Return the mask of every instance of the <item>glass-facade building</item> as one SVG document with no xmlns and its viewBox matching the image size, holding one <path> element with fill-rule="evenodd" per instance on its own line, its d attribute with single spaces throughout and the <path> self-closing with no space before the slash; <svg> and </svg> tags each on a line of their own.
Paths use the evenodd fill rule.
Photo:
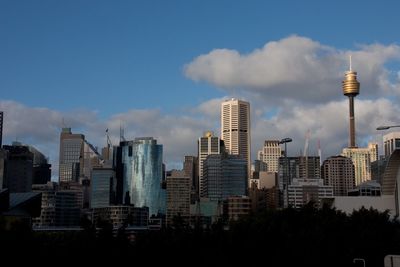
<svg viewBox="0 0 400 267">
<path fill-rule="evenodd" d="M 116 195 L 115 197 L 116 191 L 116 182 L 115 171 L 111 168 L 93 168 L 92 172 L 91 189 L 91 199 L 90 203 L 92 208 L 96 208 L 109 206 L 115 203 Z"/>
<path fill-rule="evenodd" d="M 224 153 L 222 154 L 208 156 L 204 163 L 204 190 L 206 197 L 213 201 L 221 201 L 226 199 L 231 196 L 239 196 L 246 195 L 247 185 L 247 160 L 237 155 L 228 155 Z"/>
<path fill-rule="evenodd" d="M 72 134 L 71 128 L 63 128 L 60 136 L 59 173 L 59 181 L 62 182 L 79 181 L 79 177 L 81 172 L 81 164 L 83 159 L 83 155 L 84 135 L 80 134 Z"/>
<path fill-rule="evenodd" d="M 122 173 L 122 195 L 125 204 L 133 204 L 137 207 L 149 207 L 149 215 L 157 214 L 160 213 L 165 214 L 166 193 L 162 187 L 163 179 L 163 164 L 162 162 L 163 146 L 158 144 L 156 140 L 151 137 L 146 137 L 142 138 L 137 138 L 133 141 L 125 141 L 120 143 L 121 151 Z"/>
</svg>

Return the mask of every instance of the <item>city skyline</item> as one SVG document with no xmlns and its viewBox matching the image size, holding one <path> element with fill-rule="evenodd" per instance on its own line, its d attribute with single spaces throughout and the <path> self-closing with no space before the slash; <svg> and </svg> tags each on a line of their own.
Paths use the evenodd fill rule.
<svg viewBox="0 0 400 267">
<path fill-rule="evenodd" d="M 335 3 L 290 3 L 270 4 L 257 1 L 251 3 L 211 2 L 188 4 L 178 1 L 168 2 L 156 1 L 147 3 L 99 1 L 53 3 L 47 0 L 39 3 L 2 1 L 0 5 L 0 34 L 8 41 L 0 43 L 0 86 L 2 93 L 0 100 L 0 111 L 4 111 L 3 145 L 15 140 L 35 146 L 50 158 L 55 176 L 58 167 L 59 135 L 63 126 L 71 127 L 73 132 L 84 134 L 90 142 L 99 147 L 106 145 L 105 129 L 109 129 L 113 144 L 118 145 L 120 125 L 124 127 L 126 140 L 142 136 L 154 136 L 163 147 L 168 170 L 180 166 L 185 155 L 196 155 L 197 140 L 205 130 L 220 132 L 219 118 L 221 102 L 232 97 L 248 101 L 251 105 L 251 160 L 255 160 L 266 139 L 292 138 L 293 142 L 288 145 L 289 155 L 299 155 L 305 141 L 306 131 L 311 130 L 310 155 L 317 154 L 317 139 L 321 140 L 323 158 L 339 154 L 348 142 L 348 99 L 342 95 L 341 82 L 348 67 L 348 57 L 352 54 L 352 68 L 357 71 L 360 84 L 360 94 L 355 101 L 357 145 L 364 148 L 369 140 L 382 142 L 382 133 L 374 130 L 379 125 L 400 123 L 396 115 L 400 110 L 397 104 L 400 91 L 400 74 L 399 69 L 400 47 L 394 33 L 400 19 L 396 13 L 400 4 L 390 0 L 384 5 L 375 2 L 359 4 L 339 1 Z"/>
</svg>

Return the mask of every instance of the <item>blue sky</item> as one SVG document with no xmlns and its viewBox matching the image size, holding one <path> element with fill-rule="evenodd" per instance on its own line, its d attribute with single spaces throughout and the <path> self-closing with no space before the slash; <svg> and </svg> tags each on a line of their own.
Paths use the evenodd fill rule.
<svg viewBox="0 0 400 267">
<path fill-rule="evenodd" d="M 166 161 L 177 162 L 186 154 L 194 154 L 196 138 L 209 127 L 218 132 L 218 104 L 224 97 L 237 96 L 251 101 L 255 119 L 264 118 L 265 127 L 254 122 L 253 153 L 265 138 L 277 138 L 281 135 L 299 136 L 295 151 L 304 144 L 304 135 L 307 130 L 301 127 L 294 129 L 282 128 L 289 116 L 302 120 L 330 105 L 346 105 L 345 100 L 341 93 L 340 80 L 346 67 L 346 54 L 354 54 L 355 68 L 359 68 L 359 77 L 363 90 L 359 98 L 364 101 L 380 101 L 381 106 L 390 105 L 389 111 L 397 111 L 399 66 L 398 33 L 400 2 L 396 1 L 163 1 L 43 1 L 14 1 L 0 0 L 0 107 L 6 112 L 5 137 L 8 142 L 18 138 L 38 146 L 56 160 L 57 130 L 63 117 L 67 124 L 85 133 L 96 143 L 103 142 L 103 127 L 117 129 L 117 124 L 124 123 L 128 134 L 134 136 L 142 134 L 154 135 L 167 146 L 179 144 L 179 140 L 172 140 L 165 135 L 181 137 L 183 147 L 177 152 L 166 149 Z M 258 51 L 265 52 L 266 58 L 272 60 L 271 53 L 284 55 L 282 71 L 273 76 L 288 77 L 305 65 L 290 63 L 310 52 L 311 63 L 293 80 L 278 79 L 273 81 L 246 81 L 246 76 L 256 76 L 259 68 L 247 74 L 243 68 L 234 71 L 239 74 L 228 81 L 217 78 L 226 74 L 221 68 L 228 65 L 230 71 L 236 67 L 222 60 L 234 58 L 241 64 L 257 65 Z M 346 144 L 347 121 L 339 122 L 344 125 L 336 135 L 338 140 L 329 147 L 327 142 L 333 138 L 324 134 L 323 120 L 309 126 L 324 143 L 328 154 L 336 153 L 333 147 Z M 311 80 L 315 78 L 315 61 L 333 72 L 332 79 L 319 73 L 322 78 L 316 82 L 316 98 L 307 89 L 314 83 L 296 83 L 307 77 Z M 378 106 L 377 102 L 359 103 L 360 117 L 371 113 L 380 114 L 373 122 L 392 122 L 396 119 L 390 113 L 362 110 L 363 106 Z M 152 113 L 152 120 L 171 121 L 168 125 L 153 130 L 143 121 L 131 120 L 130 113 L 143 118 Z M 360 130 L 360 143 L 376 134 L 372 127 Z M 20 127 L 23 122 L 52 129 L 49 135 L 34 128 Z M 336 89 L 320 84 L 328 80 L 327 84 L 338 84 Z M 174 121 L 182 123 L 178 129 L 171 127 Z M 200 56 L 208 60 L 206 65 L 198 60 Z M 373 73 L 381 78 L 375 80 L 370 77 Z M 54 118 L 42 121 L 42 115 Z M 360 121 L 361 127 L 372 123 Z M 298 50 L 303 54 L 290 55 Z M 192 138 L 194 143 L 188 147 Z"/>
</svg>

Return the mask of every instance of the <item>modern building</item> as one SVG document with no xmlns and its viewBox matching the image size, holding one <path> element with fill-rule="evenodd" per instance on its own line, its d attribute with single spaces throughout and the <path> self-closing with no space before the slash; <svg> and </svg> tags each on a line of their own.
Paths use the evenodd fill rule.
<svg viewBox="0 0 400 267">
<path fill-rule="evenodd" d="M 383 136 L 384 150 L 384 154 L 386 158 L 389 158 L 393 151 L 397 149 L 400 149 L 400 132 L 391 132 Z"/>
<path fill-rule="evenodd" d="M 279 168 L 279 158 L 282 157 L 282 151 L 280 145 L 280 141 L 278 140 L 265 140 L 262 150 L 258 151 L 258 160 L 259 160 L 267 164 L 269 173 L 270 172 L 278 172 Z"/>
<path fill-rule="evenodd" d="M 59 182 L 78 182 L 81 174 L 83 173 L 84 147 L 85 140 L 85 136 L 81 134 L 74 134 L 71 132 L 71 128 L 62 128 L 62 131 L 60 135 L 60 142 L 59 165 Z"/>
<path fill-rule="evenodd" d="M 179 216 L 183 221 L 189 224 L 190 220 L 190 207 L 191 201 L 190 197 L 191 189 L 191 181 L 189 176 L 187 176 L 185 171 L 180 171 L 174 170 L 166 177 L 167 189 L 167 199 L 166 220 L 167 226 L 173 226 L 175 217 Z"/>
<path fill-rule="evenodd" d="M 325 160 L 322 166 L 322 178 L 324 181 L 324 185 L 328 185 L 333 187 L 333 196 L 347 196 L 349 191 L 353 190 L 355 187 L 355 177 L 353 161 L 350 158 L 338 155 L 340 156 L 332 156 Z"/>
<path fill-rule="evenodd" d="M 242 157 L 246 160 L 247 166 L 247 178 L 250 179 L 251 173 L 251 154 L 250 109 L 250 103 L 248 102 L 232 98 L 231 100 L 227 100 L 222 102 L 221 109 L 221 140 L 224 141 L 226 150 L 229 154 L 234 155 L 238 155 Z"/>
<path fill-rule="evenodd" d="M 220 154 L 225 151 L 224 150 L 223 142 L 221 142 L 220 138 L 216 136 L 214 136 L 213 132 L 209 131 L 204 133 L 203 137 L 200 137 L 198 141 L 198 148 L 199 170 L 199 191 L 200 197 L 205 197 L 204 186 L 204 177 L 203 170 L 204 162 L 209 155 Z"/>
<path fill-rule="evenodd" d="M 200 197 L 199 192 L 199 162 L 198 157 L 192 156 L 185 156 L 184 159 L 183 165 L 183 169 L 185 173 L 185 175 L 189 177 L 191 181 L 191 203 L 194 204 L 199 198 Z"/>
<path fill-rule="evenodd" d="M 223 214 L 227 221 L 232 221 L 230 220 L 236 221 L 245 216 L 249 215 L 251 211 L 251 201 L 250 197 L 246 196 L 231 196 L 224 200 L 223 205 Z"/>
<path fill-rule="evenodd" d="M 14 142 L 11 146 L 8 145 L 4 145 L 3 148 L 6 152 L 5 168 L 4 187 L 9 189 L 10 193 L 15 193 L 30 192 L 32 188 L 33 166 L 33 153 L 30 152 L 28 146 L 24 146 L 18 142 Z"/>
<path fill-rule="evenodd" d="M 209 155 L 204 163 L 204 195 L 212 201 L 222 201 L 231 196 L 237 196 L 246 195 L 247 191 L 247 163 L 245 159 L 239 155 L 230 155 L 226 153 L 216 155 Z"/>
<path fill-rule="evenodd" d="M 280 159 L 279 157 L 279 162 L 278 183 L 278 187 L 281 191 L 285 190 L 294 178 L 298 178 L 299 176 L 299 157 L 282 157 Z"/>
<path fill-rule="evenodd" d="M 163 155 L 163 145 L 157 144 L 157 140 L 151 137 L 144 137 L 142 138 L 137 138 L 133 141 L 124 141 L 120 143 L 121 159 L 121 163 L 117 163 L 117 180 L 122 180 L 122 186 L 117 190 L 121 190 L 123 202 L 126 204 L 132 204 L 136 207 L 149 207 L 149 215 L 165 214 L 165 204 L 166 202 L 165 189 L 161 188 L 164 181 L 162 157 Z M 122 171 L 122 179 L 118 179 L 119 171 Z"/>
<path fill-rule="evenodd" d="M 332 186 L 324 185 L 323 179 L 298 179 L 294 178 L 288 188 L 288 190 L 284 191 L 285 196 L 284 199 L 285 203 L 284 206 L 287 207 L 291 206 L 294 208 L 300 208 L 308 203 L 312 201 L 319 205 L 322 199 L 328 197 L 333 197 L 333 190 Z"/>
<path fill-rule="evenodd" d="M 96 167 L 92 169 L 91 190 L 91 198 L 90 203 L 92 208 L 96 208 L 110 206 L 116 204 L 116 177 L 115 172 L 113 168 L 104 168 Z"/>
<path fill-rule="evenodd" d="M 352 159 L 354 165 L 355 171 L 355 180 L 356 186 L 366 181 L 371 180 L 371 163 L 378 159 L 378 151 L 376 143 L 369 143 L 367 148 L 344 148 L 341 155 Z"/>
</svg>

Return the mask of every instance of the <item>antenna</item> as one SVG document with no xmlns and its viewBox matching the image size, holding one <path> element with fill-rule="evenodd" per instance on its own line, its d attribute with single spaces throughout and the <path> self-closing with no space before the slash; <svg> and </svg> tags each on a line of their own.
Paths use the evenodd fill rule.
<svg viewBox="0 0 400 267">
<path fill-rule="evenodd" d="M 65 121 L 63 116 L 62 118 L 62 128 L 66 128 L 66 126 Z"/>
<path fill-rule="evenodd" d="M 349 58 L 349 70 L 351 73 L 352 69 L 352 57 L 350 53 Z"/>
</svg>

